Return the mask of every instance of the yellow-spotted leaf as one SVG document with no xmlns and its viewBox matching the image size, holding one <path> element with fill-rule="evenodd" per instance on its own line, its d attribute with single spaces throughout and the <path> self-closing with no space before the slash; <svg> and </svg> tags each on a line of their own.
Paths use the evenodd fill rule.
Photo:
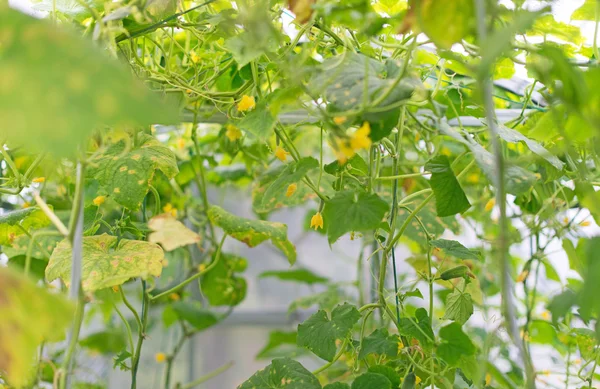
<svg viewBox="0 0 600 389">
<path fill-rule="evenodd" d="M 0 11 L 0 102 L 0 127 L 11 130 L 3 133 L 10 144 L 23 145 L 35 151 L 51 152 L 60 156 L 73 155 L 94 129 L 104 125 L 148 125 L 158 123 L 169 124 L 178 122 L 177 110 L 152 94 L 141 83 L 136 81 L 125 65 L 109 58 L 95 45 L 82 39 L 76 34 L 47 20 L 41 20 L 4 7 Z"/>
<path fill-rule="evenodd" d="M 102 191 L 120 204 L 132 210 L 138 210 L 149 189 L 150 182 L 154 176 L 155 170 L 159 169 L 169 178 L 173 178 L 178 172 L 176 158 L 172 151 L 150 135 L 139 134 L 139 147 L 133 147 L 124 140 L 118 142 L 112 145 L 102 154 L 91 160 L 87 171 L 88 177 L 96 179 L 99 183 Z"/>
<path fill-rule="evenodd" d="M 82 285 L 84 291 L 92 291 L 120 285 L 132 278 L 138 277 L 144 279 L 160 276 L 163 268 L 164 252 L 157 244 L 143 241 L 122 239 L 118 242 L 117 237 L 106 234 L 96 236 L 84 237 L 83 242 Z M 59 278 L 69 287 L 71 273 L 72 253 L 71 245 L 68 240 L 62 240 L 53 252 L 46 270 L 46 279 L 50 282 Z"/>
<path fill-rule="evenodd" d="M 0 245 L 12 245 L 14 241 L 18 236 L 29 233 L 30 231 L 44 227 L 50 224 L 50 221 L 41 209 L 34 207 L 13 211 L 0 216 Z"/>
<path fill-rule="evenodd" d="M 149 234 L 148 239 L 150 242 L 159 244 L 163 247 L 165 251 L 171 251 L 176 249 L 176 248 L 200 242 L 201 238 L 198 234 L 188 228 L 169 213 L 165 213 L 156 216 L 150 219 L 148 225 L 153 232 Z"/>
<path fill-rule="evenodd" d="M 286 256 L 290 264 L 294 264 L 296 259 L 296 253 L 295 246 L 287 239 L 287 226 L 281 223 L 257 220 L 246 219 L 232 214 L 217 206 L 211 206 L 208 211 L 208 215 L 212 223 L 220 227 L 230 236 L 246 244 L 250 247 L 254 247 L 266 240 L 270 239 L 274 246 L 281 250 Z"/>
<path fill-rule="evenodd" d="M 38 346 L 45 341 L 57 341 L 61 339 L 72 318 L 73 308 L 70 303 L 59 295 L 50 294 L 46 290 L 39 288 L 30 280 L 10 269 L 0 267 L 0 375 L 6 379 L 10 387 L 20 388 L 26 386 L 34 376 L 34 366 L 35 356 Z"/>
</svg>

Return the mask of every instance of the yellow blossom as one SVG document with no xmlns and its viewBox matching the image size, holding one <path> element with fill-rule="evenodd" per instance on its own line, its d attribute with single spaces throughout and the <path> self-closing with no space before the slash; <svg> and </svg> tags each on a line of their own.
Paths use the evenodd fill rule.
<svg viewBox="0 0 600 389">
<path fill-rule="evenodd" d="M 277 146 L 276 150 L 275 150 L 274 154 L 280 161 L 285 162 L 287 158 L 287 155 L 291 154 L 288 152 L 280 146 Z"/>
<path fill-rule="evenodd" d="M 161 352 L 155 354 L 155 361 L 158 363 L 162 363 L 166 361 L 167 357 L 167 356 L 165 353 Z"/>
<path fill-rule="evenodd" d="M 415 136 L 415 142 L 418 142 L 421 138 L 420 133 L 416 133 Z"/>
<path fill-rule="evenodd" d="M 173 217 L 177 217 L 177 209 L 173 207 L 170 203 L 168 203 L 163 206 L 163 211 L 166 213 L 170 213 Z"/>
<path fill-rule="evenodd" d="M 347 121 L 347 117 L 345 116 L 337 116 L 333 118 L 333 120 L 336 125 L 340 125 L 346 122 Z"/>
<path fill-rule="evenodd" d="M 37 177 L 32 180 L 33 183 L 44 183 L 46 179 L 45 177 Z"/>
<path fill-rule="evenodd" d="M 173 301 L 177 301 L 180 300 L 180 295 L 176 293 L 172 293 L 169 295 L 169 299 Z"/>
<path fill-rule="evenodd" d="M 200 60 L 200 56 L 194 51 L 193 50 L 190 54 L 190 58 L 193 63 L 198 63 Z"/>
<path fill-rule="evenodd" d="M 57 187 L 57 193 L 59 196 L 63 196 L 66 195 L 67 191 L 66 187 L 62 184 Z"/>
<path fill-rule="evenodd" d="M 550 316 L 550 315 L 548 311 L 543 311 L 541 315 L 544 320 L 549 320 Z"/>
<path fill-rule="evenodd" d="M 115 291 L 115 293 L 119 292 L 119 286 L 113 286 L 112 289 L 114 293 Z"/>
<path fill-rule="evenodd" d="M 187 94 L 191 94 L 192 92 L 192 90 L 190 89 L 186 89 L 185 92 Z"/>
<path fill-rule="evenodd" d="M 586 227 L 591 225 L 591 222 L 587 220 L 581 222 L 578 224 L 582 227 Z"/>
<path fill-rule="evenodd" d="M 179 138 L 177 141 L 177 147 L 180 149 L 184 149 L 185 147 L 185 140 L 183 138 Z"/>
<path fill-rule="evenodd" d="M 30 207 L 31 205 L 31 203 L 30 203 L 26 201 L 25 201 L 22 206 L 25 209 Z"/>
<path fill-rule="evenodd" d="M 238 111 L 243 112 L 251 110 L 256 106 L 255 100 L 253 96 L 244 95 L 240 101 L 238 102 L 237 107 Z"/>
<path fill-rule="evenodd" d="M 297 189 L 297 184 L 295 183 L 293 183 L 289 185 L 286 192 L 286 197 L 290 197 L 295 193 Z"/>
<path fill-rule="evenodd" d="M 422 380 L 419 376 L 414 377 L 416 378 L 415 381 L 415 385 L 419 385 Z"/>
<path fill-rule="evenodd" d="M 485 385 L 488 386 L 490 385 L 491 381 L 491 377 L 490 373 L 486 373 L 485 378 Z"/>
<path fill-rule="evenodd" d="M 226 127 L 226 130 L 225 135 L 231 142 L 235 142 L 236 141 L 242 137 L 242 133 L 240 129 L 233 125 L 229 123 Z"/>
<path fill-rule="evenodd" d="M 478 173 L 470 173 L 472 174 L 468 174 L 466 179 L 467 181 L 468 182 L 474 184 L 478 183 L 480 179 L 480 177 Z"/>
<path fill-rule="evenodd" d="M 564 217 L 563 220 L 563 224 L 567 225 L 568 223 L 569 225 L 569 219 L 568 217 Z"/>
<path fill-rule="evenodd" d="M 102 205 L 105 201 L 106 197 L 104 196 L 97 196 L 97 197 L 92 200 L 94 201 L 92 201 L 94 205 L 98 206 Z"/>
<path fill-rule="evenodd" d="M 574 364 L 578 365 L 581 364 L 581 359 L 577 358 L 579 359 L 575 359 L 574 362 Z"/>
<path fill-rule="evenodd" d="M 314 215 L 313 215 L 311 219 L 310 228 L 314 228 L 316 230 L 319 228 L 323 229 L 323 218 L 320 212 L 318 212 Z"/>
<path fill-rule="evenodd" d="M 485 207 L 485 211 L 487 212 L 491 211 L 494 207 L 496 203 L 496 202 L 495 198 L 491 198 L 486 204 Z"/>
<path fill-rule="evenodd" d="M 207 267 L 206 264 L 202 263 L 200 264 L 199 264 L 197 268 L 200 273 L 205 271 Z"/>
<path fill-rule="evenodd" d="M 519 283 L 524 281 L 527 277 L 529 273 L 529 271 L 527 270 L 523 270 L 518 276 L 516 282 Z"/>
<path fill-rule="evenodd" d="M 369 122 L 364 122 L 362 126 L 351 136 L 350 143 L 350 147 L 355 151 L 361 149 L 368 149 L 371 145 L 372 142 L 369 136 L 371 131 Z"/>
<path fill-rule="evenodd" d="M 402 351 L 404 347 L 404 345 L 402 341 L 400 341 L 397 343 L 398 347 L 398 353 L 399 355 Z"/>
<path fill-rule="evenodd" d="M 451 156 L 451 152 L 449 148 L 444 146 L 444 147 L 441 148 L 440 153 L 441 154 L 447 156 Z"/>
</svg>

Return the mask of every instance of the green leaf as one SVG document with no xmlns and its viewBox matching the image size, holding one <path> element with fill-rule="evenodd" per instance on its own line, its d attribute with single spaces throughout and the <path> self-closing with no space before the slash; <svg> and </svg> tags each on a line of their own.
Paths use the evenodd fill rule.
<svg viewBox="0 0 600 389">
<path fill-rule="evenodd" d="M 323 389 L 351 389 L 349 385 L 345 383 L 339 382 L 334 382 L 336 383 L 329 384 L 323 387 Z"/>
<path fill-rule="evenodd" d="M 429 241 L 431 246 L 443 250 L 447 254 L 455 257 L 459 259 L 464 259 L 481 260 L 481 256 L 479 252 L 467 248 L 457 241 L 451 240 L 441 239 Z"/>
<path fill-rule="evenodd" d="M 305 283 L 310 285 L 329 282 L 329 280 L 314 273 L 306 269 L 296 269 L 294 270 L 270 271 L 264 272 L 259 275 L 259 278 L 274 277 L 280 279 L 278 280 Z"/>
<path fill-rule="evenodd" d="M 429 348 L 433 345 L 435 338 L 434 334 L 429 321 L 429 317 L 426 310 L 423 308 L 418 308 L 415 312 L 415 318 L 404 317 L 400 319 L 400 328 L 399 330 L 400 334 L 418 340 L 421 346 L 425 348 Z"/>
<path fill-rule="evenodd" d="M 60 295 L 48 293 L 46 290 L 39 288 L 30 280 L 10 269 L 0 267 L 0 318 L 0 372 L 12 387 L 25 387 L 35 376 L 34 364 L 36 352 L 41 342 L 48 341 L 58 341 L 63 337 L 64 332 L 70 324 L 74 311 L 70 303 Z"/>
<path fill-rule="evenodd" d="M 220 227 L 230 236 L 244 243 L 250 247 L 254 247 L 268 239 L 279 249 L 286 255 L 290 264 L 293 265 L 296 259 L 296 253 L 294 245 L 287 239 L 287 226 L 281 223 L 246 219 L 232 214 L 217 206 L 211 206 L 208 211 L 208 215 L 212 223 Z"/>
<path fill-rule="evenodd" d="M 356 154 L 350 158 L 342 164 L 337 160 L 324 166 L 324 171 L 332 175 L 335 175 L 344 171 L 346 171 L 351 174 L 355 176 L 368 176 L 369 168 L 367 164 L 364 160 L 359 154 Z"/>
<path fill-rule="evenodd" d="M 432 173 L 430 184 L 435 194 L 437 215 L 440 217 L 451 216 L 466 211 L 471 206 L 455 175 L 451 168 L 448 157 L 442 155 L 432 159 L 425 165 L 425 169 Z"/>
<path fill-rule="evenodd" d="M 528 138 L 519 132 L 506 126 L 502 125 L 498 125 L 497 128 L 499 136 L 507 142 L 511 143 L 515 143 L 524 142 L 531 151 L 539 156 L 543 158 L 558 170 L 562 170 L 564 167 L 564 163 L 560 159 L 553 155 L 545 148 L 535 141 Z"/>
<path fill-rule="evenodd" d="M 320 310 L 298 326 L 298 345 L 307 348 L 320 357 L 328 361 L 332 361 L 336 351 L 336 340 L 341 340 L 346 338 L 349 334 L 353 326 L 357 323 L 361 316 L 357 309 L 352 305 L 345 303 L 334 308 L 330 319 L 325 311 Z"/>
<path fill-rule="evenodd" d="M 600 294 L 600 261 L 597 260 L 600 249 L 600 237 L 596 237 L 585 241 L 585 247 L 584 245 L 586 263 L 585 274 L 582 275 L 584 279 L 584 285 L 580 297 L 580 313 L 584 318 L 588 318 L 594 313 L 600 313 L 600 299 L 597 298 Z"/>
<path fill-rule="evenodd" d="M 140 83 L 135 81 L 129 70 L 118 62 L 107 58 L 98 46 L 47 20 L 37 19 L 4 7 L 0 13 L 0 23 L 3 27 L 2 42 L 2 60 L 0 70 L 4 80 L 0 84 L 0 115 L 3 127 L 12 129 L 3 134 L 11 145 L 22 145 L 37 152 L 51 152 L 59 156 L 72 156 L 91 134 L 93 130 L 102 126 L 168 124 L 178 123 L 178 115 L 175 109 L 154 96 Z"/>
<path fill-rule="evenodd" d="M 359 232 L 373 229 L 378 227 L 384 219 L 386 213 L 389 209 L 389 205 L 375 194 L 371 194 L 360 192 L 344 191 L 346 192 L 338 192 L 335 197 L 326 202 L 323 214 L 323 218 L 327 220 L 328 225 L 327 232 L 329 244 L 331 244 L 338 240 L 341 236 L 348 232 L 355 231 Z"/>
<path fill-rule="evenodd" d="M 303 204 L 309 199 L 316 197 L 312 189 L 301 180 L 297 182 L 297 188 L 295 192 L 292 196 L 284 196 L 287 191 L 287 186 L 282 197 L 280 194 L 277 199 L 273 199 L 269 202 L 264 200 L 265 194 L 267 190 L 281 175 L 287 169 L 287 165 L 281 165 L 271 169 L 261 175 L 254 183 L 252 190 L 252 196 L 253 198 L 252 207 L 255 213 L 267 213 L 280 208 L 297 206 Z M 324 176 L 321 183 L 322 189 L 326 182 L 326 176 Z M 270 207 L 264 207 L 262 203 L 269 203 Z"/>
<path fill-rule="evenodd" d="M 570 20 L 575 20 L 594 21 L 596 16 L 597 0 L 586 0 L 581 7 L 577 8 L 573 13 Z"/>
<path fill-rule="evenodd" d="M 386 355 L 392 358 L 396 357 L 398 353 L 398 344 L 400 341 L 398 335 L 389 335 L 387 329 L 378 329 L 362 340 L 362 344 L 357 358 L 361 359 L 372 353 L 380 355 Z"/>
<path fill-rule="evenodd" d="M 594 350 L 597 343 L 597 339 L 594 331 L 590 330 L 586 328 L 575 328 L 570 331 L 576 335 L 576 341 L 577 345 L 582 357 L 586 360 L 592 360 L 594 355 Z"/>
<path fill-rule="evenodd" d="M 474 355 L 476 350 L 475 346 L 467 335 L 462 331 L 461 324 L 454 322 L 447 326 L 441 328 L 439 334 L 442 341 L 439 345 L 437 349 L 438 356 L 452 366 L 454 366 L 459 362 L 461 357 Z"/>
<path fill-rule="evenodd" d="M 297 344 L 297 332 L 293 331 L 292 332 L 274 331 L 269 332 L 269 338 L 268 342 L 259 352 L 256 356 L 257 359 L 264 359 L 274 351 L 282 346 L 287 345 L 291 345 L 295 347 Z"/>
<path fill-rule="evenodd" d="M 157 243 L 161 245 L 165 251 L 171 251 L 176 249 L 176 248 L 200 242 L 201 238 L 199 235 L 188 228 L 169 213 L 165 213 L 153 217 L 148 222 L 148 228 L 153 231 L 148 236 L 148 241 L 152 243 Z"/>
<path fill-rule="evenodd" d="M 17 237 L 30 232 L 35 229 L 39 229 L 49 225 L 50 221 L 41 209 L 34 207 L 30 207 L 0 215 L 0 245 L 12 245 Z"/>
<path fill-rule="evenodd" d="M 221 253 L 221 258 L 214 268 L 205 274 L 199 283 L 203 294 L 211 305 L 216 306 L 234 306 L 239 304 L 246 297 L 247 284 L 245 279 L 235 275 L 246 270 L 247 264 L 247 259 L 229 254 Z"/>
<path fill-rule="evenodd" d="M 202 308 L 199 304 L 185 301 L 179 301 L 172 304 L 174 310 L 178 317 L 193 326 L 196 330 L 200 331 L 213 326 L 219 322 L 219 319 L 211 312 Z"/>
<path fill-rule="evenodd" d="M 389 379 L 385 376 L 381 374 L 368 372 L 356 378 L 352 384 L 350 389 L 392 389 L 392 384 Z"/>
<path fill-rule="evenodd" d="M 429 0 L 415 2 L 419 26 L 424 33 L 441 49 L 450 49 L 454 43 L 459 43 L 475 28 L 475 17 L 474 2 L 470 0 L 455 0 L 451 1 Z"/>
<path fill-rule="evenodd" d="M 448 295 L 446 301 L 446 309 L 444 317 L 441 319 L 453 320 L 463 325 L 470 317 L 473 313 L 473 306 L 472 299 L 470 294 L 459 290 L 458 288 L 454 288 L 453 292 Z"/>
<path fill-rule="evenodd" d="M 93 291 L 120 285 L 132 278 L 138 278 L 147 279 L 160 276 L 163 268 L 164 252 L 158 245 L 143 241 L 121 239 L 117 246 L 117 237 L 103 234 L 83 238 L 82 277 L 82 286 L 84 291 Z M 46 272 L 46 278 L 48 282 L 60 278 L 68 287 L 70 282 L 72 258 L 72 251 L 70 242 L 66 239 L 58 244 L 51 256 Z"/>
<path fill-rule="evenodd" d="M 259 102 L 253 110 L 246 114 L 247 115 L 235 124 L 241 129 L 251 134 L 260 141 L 266 141 L 272 134 L 278 120 L 273 116 L 265 103 Z"/>
<path fill-rule="evenodd" d="M 389 365 L 373 365 L 368 368 L 368 372 L 375 373 L 383 375 L 390 380 L 393 389 L 399 388 L 401 383 L 401 378 L 398 373 L 394 368 Z"/>
<path fill-rule="evenodd" d="M 240 385 L 237 389 L 321 389 L 321 385 L 316 377 L 299 363 L 289 358 L 278 358 L 273 360 L 271 364 L 256 373 L 246 381 Z"/>
<path fill-rule="evenodd" d="M 124 332 L 114 329 L 110 329 L 92 333 L 79 340 L 80 345 L 94 352 L 106 355 L 117 354 L 127 347 L 125 336 Z"/>
<path fill-rule="evenodd" d="M 551 312 L 552 316 L 552 322 L 557 323 L 559 319 L 566 316 L 570 312 L 572 307 L 577 303 L 578 299 L 578 294 L 571 289 L 567 289 L 552 298 L 547 307 L 547 309 Z"/>
<path fill-rule="evenodd" d="M 311 157 L 307 157 L 293 162 L 289 163 L 281 173 L 264 192 L 260 206 L 255 209 L 258 212 L 269 212 L 282 206 L 285 202 L 286 198 L 301 195 L 301 193 L 295 193 L 291 196 L 287 196 L 287 192 L 289 185 L 294 184 L 299 185 L 308 172 L 319 167 L 319 162 L 315 159 Z"/>
<path fill-rule="evenodd" d="M 138 134 L 139 147 L 131 148 L 127 141 L 122 140 L 110 146 L 104 153 L 92 158 L 86 172 L 88 177 L 96 179 L 100 185 L 102 194 L 110 196 L 118 203 L 132 210 L 139 209 L 144 198 L 148 192 L 150 183 L 157 169 L 161 170 L 169 179 L 173 178 L 178 172 L 177 162 L 174 154 L 169 148 L 163 145 L 155 138 L 146 134 Z"/>
</svg>

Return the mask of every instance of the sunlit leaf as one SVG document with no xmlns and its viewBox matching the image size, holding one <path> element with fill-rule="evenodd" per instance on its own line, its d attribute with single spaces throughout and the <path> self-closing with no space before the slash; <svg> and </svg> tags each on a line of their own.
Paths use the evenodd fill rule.
<svg viewBox="0 0 600 389">
<path fill-rule="evenodd" d="M 436 0 L 423 0 L 414 3 L 418 6 L 416 11 L 418 23 L 421 29 L 439 48 L 450 49 L 453 43 L 458 43 L 470 33 L 475 28 L 475 15 L 474 2 L 470 0 L 456 0 L 452 1 Z"/>
<path fill-rule="evenodd" d="M 153 231 L 148 236 L 148 241 L 154 243 L 159 243 L 163 247 L 165 251 L 171 251 L 179 247 L 200 242 L 201 238 L 199 235 L 188 228 L 182 223 L 176 219 L 169 213 L 165 213 L 160 215 L 155 216 L 149 220 L 148 227 Z"/>
<path fill-rule="evenodd" d="M 446 310 L 443 319 L 453 320 L 463 325 L 470 317 L 473 313 L 473 302 L 470 294 L 460 290 L 458 288 L 454 288 L 453 292 L 449 294 L 446 300 Z"/>
<path fill-rule="evenodd" d="M 0 245 L 11 245 L 17 237 L 24 234 L 28 234 L 33 230 L 42 228 L 49 225 L 50 221 L 43 211 L 36 207 L 31 207 L 24 209 L 18 210 L 7 213 L 0 216 Z"/>
</svg>

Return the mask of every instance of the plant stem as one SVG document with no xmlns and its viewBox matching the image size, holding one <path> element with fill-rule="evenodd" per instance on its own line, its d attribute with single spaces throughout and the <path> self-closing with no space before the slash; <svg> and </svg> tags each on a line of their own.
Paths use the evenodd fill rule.
<svg viewBox="0 0 600 389">
<path fill-rule="evenodd" d="M 228 362 L 228 363 L 199 378 L 196 380 L 182 386 L 179 386 L 178 389 L 190 389 L 215 377 L 224 372 L 233 366 L 235 364 L 232 362 Z"/>
<path fill-rule="evenodd" d="M 73 327 L 71 332 L 67 351 L 59 372 L 60 376 L 59 381 L 59 389 L 65 389 L 66 387 L 70 372 L 73 357 L 77 346 L 79 334 L 80 332 L 84 314 L 84 298 L 81 292 L 76 307 L 75 315 L 73 323 Z"/>
<path fill-rule="evenodd" d="M 137 383 L 137 375 L 141 354 L 142 346 L 146 336 L 145 334 L 147 325 L 149 306 L 148 308 L 149 301 L 148 294 L 146 290 L 146 281 L 142 279 L 142 316 L 141 323 L 138 334 L 138 339 L 136 347 L 135 353 L 132 357 L 132 373 L 131 389 L 136 389 Z"/>
<path fill-rule="evenodd" d="M 226 233 L 221 240 L 218 247 L 215 255 L 215 259 L 204 270 L 197 273 L 191 276 L 177 285 L 157 295 L 151 296 L 150 299 L 151 302 L 163 297 L 167 296 L 178 291 L 194 280 L 200 277 L 205 274 L 211 270 L 217 265 L 221 258 L 221 255 L 220 255 L 222 247 L 227 236 Z"/>
</svg>

